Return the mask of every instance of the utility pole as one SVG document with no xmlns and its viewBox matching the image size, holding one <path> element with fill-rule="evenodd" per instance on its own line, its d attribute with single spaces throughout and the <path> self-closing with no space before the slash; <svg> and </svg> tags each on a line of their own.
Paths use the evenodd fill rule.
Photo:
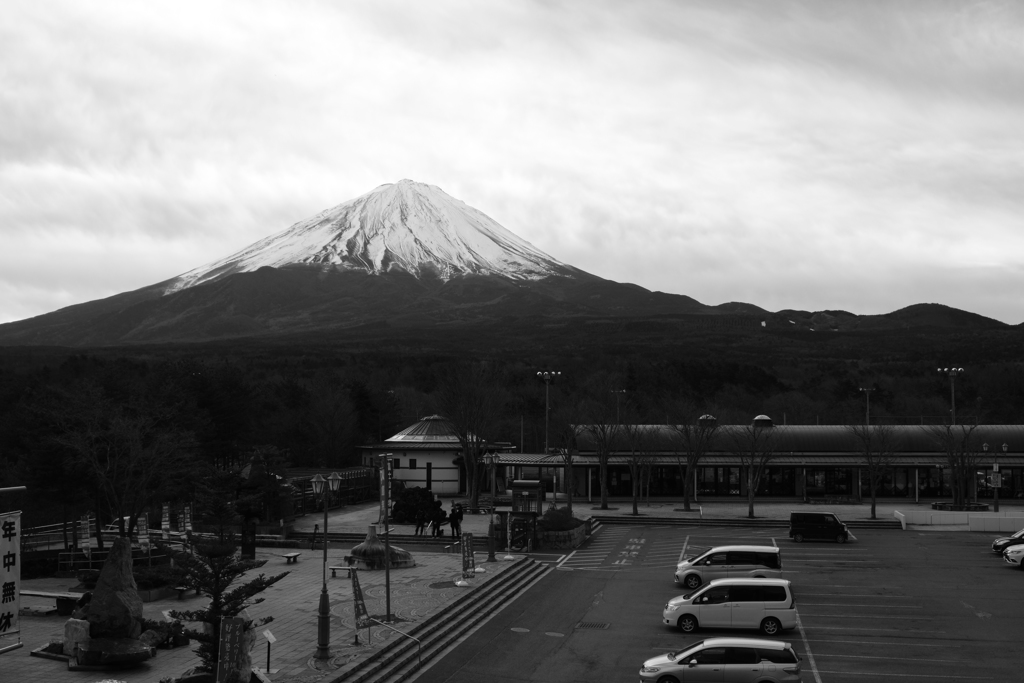
<svg viewBox="0 0 1024 683">
<path fill-rule="evenodd" d="M 945 374 L 950 378 L 951 398 L 951 424 L 956 425 L 955 382 L 955 377 L 964 373 L 964 368 L 949 367 L 951 368 L 939 368 L 936 370 L 940 373 Z"/>
</svg>

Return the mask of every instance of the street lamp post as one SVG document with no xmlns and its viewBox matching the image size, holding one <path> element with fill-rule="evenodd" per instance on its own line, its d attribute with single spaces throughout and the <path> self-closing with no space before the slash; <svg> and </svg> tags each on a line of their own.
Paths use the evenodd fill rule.
<svg viewBox="0 0 1024 683">
<path fill-rule="evenodd" d="M 545 456 L 548 452 L 549 444 L 548 440 L 549 426 L 549 393 L 551 381 L 560 375 L 560 372 L 541 371 L 537 373 L 538 378 L 544 382 L 546 387 L 545 396 L 545 435 L 544 450 Z"/>
<path fill-rule="evenodd" d="M 999 491 L 1001 484 L 1001 476 L 999 472 L 998 453 L 994 453 L 994 460 L 992 470 L 993 495 L 994 511 L 999 512 Z M 982 446 L 984 452 L 987 454 L 989 449 L 988 443 L 984 443 Z M 1008 450 L 1008 444 L 1004 443 L 1002 446 L 1003 453 L 1006 454 Z"/>
<path fill-rule="evenodd" d="M 490 519 L 488 529 L 488 555 L 487 562 L 496 562 L 495 551 L 495 539 L 494 516 L 495 498 L 496 494 L 495 471 L 499 458 L 498 453 L 488 453 L 483 456 L 484 460 L 490 471 L 491 494 Z"/>
<path fill-rule="evenodd" d="M 955 378 L 959 375 L 964 373 L 964 368 L 949 367 L 951 368 L 939 368 L 936 370 L 940 373 L 948 375 L 950 379 L 951 395 L 951 424 L 956 425 L 955 400 Z"/>
<path fill-rule="evenodd" d="M 337 472 L 333 472 L 326 480 L 321 474 L 317 473 L 312 480 L 314 495 L 321 497 L 324 508 L 323 542 L 324 546 L 323 563 L 323 580 L 318 611 L 318 640 L 315 658 L 324 659 L 330 658 L 330 603 L 326 584 L 327 556 L 328 506 L 330 493 L 339 491 L 341 478 Z"/>
<path fill-rule="evenodd" d="M 616 425 L 620 424 L 620 397 L 627 392 L 624 388 L 619 390 L 611 390 L 611 393 L 616 394 Z"/>
<path fill-rule="evenodd" d="M 865 424 L 866 426 L 870 425 L 870 393 L 875 389 L 871 388 L 860 387 L 859 391 L 865 393 L 866 403 L 866 419 Z"/>
</svg>

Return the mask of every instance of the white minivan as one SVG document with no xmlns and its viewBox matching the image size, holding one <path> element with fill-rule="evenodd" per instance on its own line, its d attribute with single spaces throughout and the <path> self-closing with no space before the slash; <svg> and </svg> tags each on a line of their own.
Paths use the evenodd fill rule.
<svg viewBox="0 0 1024 683">
<path fill-rule="evenodd" d="M 796 609 L 790 581 L 782 579 L 727 579 L 715 579 L 706 586 L 688 594 L 671 599 L 666 605 L 663 612 L 663 623 L 677 627 L 685 633 L 691 633 L 698 628 L 725 628 L 758 629 L 765 635 L 774 636 L 784 629 L 793 629 L 796 625 Z"/>
<path fill-rule="evenodd" d="M 782 577 L 782 563 L 781 550 L 775 546 L 736 545 L 715 547 L 695 557 L 686 559 L 678 564 L 675 573 L 675 583 L 689 589 L 694 589 L 714 579 L 735 577 L 740 578 L 765 578 Z"/>
</svg>

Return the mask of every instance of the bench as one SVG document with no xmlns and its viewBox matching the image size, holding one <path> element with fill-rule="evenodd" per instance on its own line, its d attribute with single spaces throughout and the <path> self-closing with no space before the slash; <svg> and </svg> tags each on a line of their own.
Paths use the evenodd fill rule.
<svg viewBox="0 0 1024 683">
<path fill-rule="evenodd" d="M 194 587 L 190 586 L 176 586 L 172 588 L 177 592 L 177 600 L 183 600 L 185 593 L 192 590 L 196 591 L 197 596 L 198 592 Z"/>
<path fill-rule="evenodd" d="M 297 563 L 297 559 L 302 554 L 299 552 L 294 552 L 288 553 L 282 555 L 286 560 L 286 564 L 290 564 Z"/>
<path fill-rule="evenodd" d="M 332 566 L 328 568 L 331 570 L 332 578 L 336 578 L 336 571 L 344 570 L 349 572 L 349 576 L 351 576 L 351 571 L 354 567 L 346 566 Z"/>
<path fill-rule="evenodd" d="M 34 590 L 23 590 L 19 592 L 23 596 L 28 596 L 55 599 L 58 616 L 70 616 L 74 610 L 78 601 L 82 596 L 82 594 L 75 593 L 38 591 Z"/>
</svg>

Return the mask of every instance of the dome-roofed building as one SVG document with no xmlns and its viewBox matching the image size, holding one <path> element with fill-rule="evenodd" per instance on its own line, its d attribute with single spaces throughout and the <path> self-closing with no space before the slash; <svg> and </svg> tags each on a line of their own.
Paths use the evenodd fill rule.
<svg viewBox="0 0 1024 683">
<path fill-rule="evenodd" d="M 394 463 L 393 476 L 408 487 L 422 487 L 438 495 L 451 496 L 466 493 L 466 475 L 462 460 L 462 447 L 457 430 L 446 417 L 434 414 L 423 418 L 380 443 L 362 446 L 364 464 L 368 466 L 379 466 L 378 455 L 390 454 Z M 505 450 L 508 444 L 486 443 L 488 450 Z"/>
</svg>

